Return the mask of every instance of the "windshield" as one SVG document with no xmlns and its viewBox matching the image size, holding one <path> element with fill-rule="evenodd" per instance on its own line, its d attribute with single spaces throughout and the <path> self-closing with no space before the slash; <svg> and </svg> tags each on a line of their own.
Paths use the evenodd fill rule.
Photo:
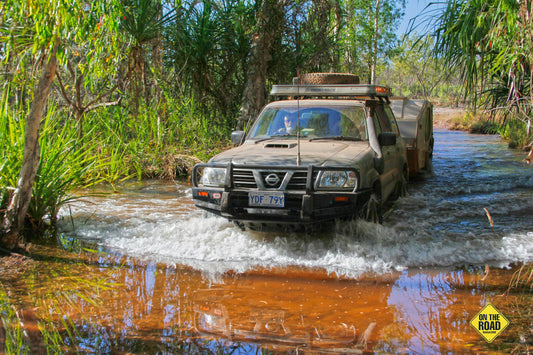
<svg viewBox="0 0 533 355">
<path fill-rule="evenodd" d="M 252 128 L 249 138 L 254 139 L 267 139 L 272 138 L 295 137 L 299 134 L 301 138 L 318 139 L 324 138 L 329 139 L 367 140 L 365 120 L 365 109 L 360 106 L 305 106 L 298 108 L 294 106 L 273 106 L 265 109 Z"/>
</svg>

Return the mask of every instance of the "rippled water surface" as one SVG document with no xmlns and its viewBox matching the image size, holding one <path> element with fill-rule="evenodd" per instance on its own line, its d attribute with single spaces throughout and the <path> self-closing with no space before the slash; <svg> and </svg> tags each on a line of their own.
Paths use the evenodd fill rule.
<svg viewBox="0 0 533 355">
<path fill-rule="evenodd" d="M 531 321 L 531 299 L 519 292 L 506 297 L 499 297 L 507 287 L 514 264 L 533 261 L 533 169 L 522 162 L 520 153 L 509 150 L 497 137 L 444 131 L 435 131 L 434 174 L 416 180 L 410 186 L 410 195 L 396 202 L 381 225 L 359 222 L 343 223 L 315 234 L 243 231 L 224 219 L 207 216 L 192 205 L 189 186 L 179 183 L 151 182 L 124 186 L 120 193 L 78 200 L 62 211 L 61 229 L 64 235 L 97 245 L 105 253 L 95 257 L 93 273 L 100 272 L 119 286 L 103 294 L 105 305 L 90 318 L 94 328 L 86 328 L 87 346 L 97 352 L 170 353 L 201 353 L 208 352 L 254 354 L 268 349 L 275 352 L 397 353 L 455 353 L 495 351 L 509 343 L 529 344 L 527 328 Z M 503 334 L 491 345 L 486 343 L 468 323 L 488 301 L 513 318 L 514 312 L 521 313 L 520 326 Z"/>
</svg>

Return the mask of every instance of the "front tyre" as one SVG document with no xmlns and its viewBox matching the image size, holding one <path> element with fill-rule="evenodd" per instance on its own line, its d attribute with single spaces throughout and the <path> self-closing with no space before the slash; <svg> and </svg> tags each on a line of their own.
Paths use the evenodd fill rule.
<svg viewBox="0 0 533 355">
<path fill-rule="evenodd" d="M 394 201 L 401 197 L 406 197 L 408 194 L 408 190 L 407 185 L 408 187 L 409 174 L 407 169 L 405 168 L 403 172 L 402 176 L 395 190 L 391 196 L 389 200 Z"/>
<path fill-rule="evenodd" d="M 368 222 L 377 223 L 381 224 L 383 219 L 382 204 L 381 199 L 378 194 L 374 191 L 371 195 L 367 202 L 363 205 L 361 217 Z"/>
</svg>

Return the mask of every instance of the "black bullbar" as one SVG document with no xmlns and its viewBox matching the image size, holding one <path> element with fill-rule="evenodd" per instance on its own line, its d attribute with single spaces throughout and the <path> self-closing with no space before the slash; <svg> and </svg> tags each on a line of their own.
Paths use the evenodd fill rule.
<svg viewBox="0 0 533 355">
<path fill-rule="evenodd" d="M 370 194 L 370 189 L 352 191 L 354 190 L 315 189 L 315 181 L 320 171 L 353 171 L 359 183 L 359 171 L 351 167 L 327 166 L 294 166 L 236 165 L 231 162 L 227 164 L 213 163 L 203 163 L 195 165 L 192 172 L 192 187 L 193 200 L 196 206 L 205 210 L 232 220 L 280 223 L 315 223 L 319 221 L 332 220 L 345 217 L 353 217 L 359 210 Z M 234 170 L 251 170 L 283 172 L 306 173 L 305 189 L 295 190 L 267 189 L 263 191 L 275 191 L 284 193 L 284 207 L 249 207 L 249 193 L 259 189 L 235 187 L 233 183 L 233 176 Z M 226 168 L 224 187 L 200 186 L 200 173 L 202 168 Z"/>
</svg>

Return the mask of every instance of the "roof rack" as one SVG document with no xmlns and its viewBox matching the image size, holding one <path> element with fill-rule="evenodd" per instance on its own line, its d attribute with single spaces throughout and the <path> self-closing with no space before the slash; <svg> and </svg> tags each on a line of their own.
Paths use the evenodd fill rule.
<svg viewBox="0 0 533 355">
<path fill-rule="evenodd" d="M 274 85 L 269 95 L 276 96 L 305 96 L 318 97 L 322 96 L 329 97 L 382 97 L 387 98 L 391 96 L 391 92 L 390 88 L 376 85 L 358 84 L 354 85 L 346 84 L 339 84 L 335 85 Z"/>
</svg>

